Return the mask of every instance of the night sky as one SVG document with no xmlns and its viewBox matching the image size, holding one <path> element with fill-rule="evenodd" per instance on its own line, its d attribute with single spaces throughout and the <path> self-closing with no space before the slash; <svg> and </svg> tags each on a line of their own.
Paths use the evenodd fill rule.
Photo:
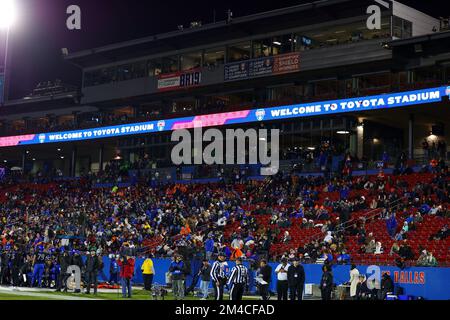
<svg viewBox="0 0 450 320">
<path fill-rule="evenodd" d="M 108 44 L 175 30 L 179 24 L 187 25 L 192 21 L 201 21 L 205 24 L 213 21 L 213 13 L 215 8 L 217 21 L 226 19 L 226 9 L 231 9 L 236 17 L 308 2 L 296 0 L 258 1 L 228 0 L 224 1 L 212 0 L 169 1 L 164 0 L 17 0 L 21 16 L 11 35 L 11 88 L 10 99 L 19 98 L 29 94 L 38 82 L 59 78 L 67 83 L 78 85 L 80 78 L 78 70 L 61 59 L 61 48 L 67 47 L 70 52 L 96 47 Z M 443 0 L 405 0 L 401 2 L 407 4 L 436 17 L 445 15 L 450 16 L 449 4 Z M 66 8 L 73 4 L 80 5 L 82 12 L 82 31 L 69 31 L 66 27 Z"/>
</svg>

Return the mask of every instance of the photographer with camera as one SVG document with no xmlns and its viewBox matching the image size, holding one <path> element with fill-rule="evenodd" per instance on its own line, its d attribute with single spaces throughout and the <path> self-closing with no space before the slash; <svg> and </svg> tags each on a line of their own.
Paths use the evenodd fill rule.
<svg viewBox="0 0 450 320">
<path fill-rule="evenodd" d="M 269 288 L 271 280 L 272 274 L 272 268 L 271 266 L 267 264 L 267 260 L 263 259 L 260 262 L 260 266 L 258 270 L 257 271 L 257 277 L 254 279 L 258 281 L 259 292 L 262 298 L 262 300 L 268 300 L 270 299 Z"/>
<path fill-rule="evenodd" d="M 67 281 L 70 276 L 70 273 L 67 273 L 68 268 L 71 264 L 71 258 L 67 250 L 61 250 L 64 252 L 60 252 L 57 258 L 58 259 L 58 263 L 60 267 L 60 271 L 58 276 L 57 279 L 57 287 L 56 292 L 61 292 L 62 288 L 64 292 L 67 292 Z"/>
<path fill-rule="evenodd" d="M 289 266 L 288 261 L 285 257 L 281 260 L 281 264 L 279 264 L 275 270 L 275 272 L 277 275 L 277 290 L 278 300 L 288 300 L 288 276 L 287 276 L 290 265 Z"/>
<path fill-rule="evenodd" d="M 131 298 L 132 296 L 132 279 L 134 275 L 135 261 L 132 257 L 128 256 L 123 256 L 119 259 L 118 264 L 120 268 L 120 273 L 122 289 L 122 294 L 123 298 Z"/>
</svg>

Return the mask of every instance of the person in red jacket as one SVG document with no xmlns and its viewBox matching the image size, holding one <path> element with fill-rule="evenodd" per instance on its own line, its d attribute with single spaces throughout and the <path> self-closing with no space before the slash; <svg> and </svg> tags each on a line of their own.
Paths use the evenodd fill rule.
<svg viewBox="0 0 450 320">
<path fill-rule="evenodd" d="M 118 264 L 120 268 L 120 273 L 122 289 L 122 294 L 123 298 L 131 298 L 132 296 L 132 279 L 134 275 L 135 261 L 132 257 L 128 256 L 122 256 L 119 261 Z"/>
</svg>

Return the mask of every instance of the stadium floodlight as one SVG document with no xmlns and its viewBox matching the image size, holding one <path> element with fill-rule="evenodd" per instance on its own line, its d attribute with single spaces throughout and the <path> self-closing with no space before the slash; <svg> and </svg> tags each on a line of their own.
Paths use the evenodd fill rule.
<svg viewBox="0 0 450 320">
<path fill-rule="evenodd" d="M 13 0 L 1 0 L 0 3 L 0 29 L 9 29 L 15 22 L 17 17 L 17 13 L 15 1 Z"/>
</svg>

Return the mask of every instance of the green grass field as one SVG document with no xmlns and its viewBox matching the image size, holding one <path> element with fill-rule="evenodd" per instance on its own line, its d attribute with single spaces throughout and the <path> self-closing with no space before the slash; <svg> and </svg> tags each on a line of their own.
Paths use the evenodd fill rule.
<svg viewBox="0 0 450 320">
<path fill-rule="evenodd" d="M 108 300 L 153 300 L 149 293 L 143 290 L 134 290 L 132 299 L 126 299 L 122 298 L 121 290 L 113 293 L 99 293 L 96 295 L 92 294 L 88 295 L 87 294 L 61 293 L 44 291 L 40 292 L 28 292 L 24 293 L 14 292 L 0 292 L 0 301 L 3 300 L 68 300 L 64 297 L 69 297 L 78 298 L 78 300 L 91 300 L 89 299 Z M 165 300 L 174 300 L 173 294 L 169 293 L 165 296 Z M 183 300 L 200 300 L 199 298 L 189 295 Z M 228 296 L 226 293 L 224 296 L 224 300 L 228 300 Z M 258 299 L 258 297 L 254 297 L 256 298 L 246 300 L 251 300 Z M 159 301 L 162 298 L 158 298 Z"/>
</svg>

